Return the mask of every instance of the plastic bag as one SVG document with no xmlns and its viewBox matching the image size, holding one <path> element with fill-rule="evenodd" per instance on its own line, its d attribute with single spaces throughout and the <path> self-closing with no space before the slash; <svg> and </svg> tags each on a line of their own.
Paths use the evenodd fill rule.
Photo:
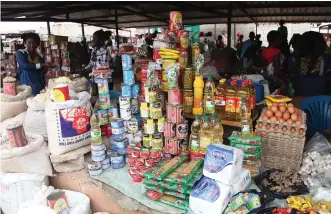
<svg viewBox="0 0 331 214">
<path fill-rule="evenodd" d="M 316 132 L 312 138 L 308 141 L 304 149 L 304 152 L 311 152 L 315 151 L 321 153 L 331 153 L 331 146 L 328 141 L 323 135 L 318 132 Z"/>
</svg>

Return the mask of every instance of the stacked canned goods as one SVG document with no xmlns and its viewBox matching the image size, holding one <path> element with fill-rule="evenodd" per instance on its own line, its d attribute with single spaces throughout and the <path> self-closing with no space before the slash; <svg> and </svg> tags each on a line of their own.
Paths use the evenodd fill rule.
<svg viewBox="0 0 331 214">
<path fill-rule="evenodd" d="M 106 148 L 105 144 L 93 144 L 93 142 L 91 145 L 91 149 L 92 161 L 89 161 L 88 164 L 88 171 L 91 176 L 96 176 L 101 174 L 103 170 L 108 169 L 110 166 L 110 160 L 108 156 L 106 154 Z"/>
</svg>

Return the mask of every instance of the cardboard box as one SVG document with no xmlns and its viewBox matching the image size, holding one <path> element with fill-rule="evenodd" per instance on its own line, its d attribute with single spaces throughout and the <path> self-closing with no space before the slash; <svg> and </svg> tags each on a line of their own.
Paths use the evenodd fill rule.
<svg viewBox="0 0 331 214">
<path fill-rule="evenodd" d="M 53 35 L 49 35 L 48 38 L 49 45 L 60 44 L 62 42 L 68 42 L 68 37 L 64 36 Z"/>
<path fill-rule="evenodd" d="M 61 58 L 59 58 L 55 57 L 57 58 L 52 58 L 52 61 L 54 65 L 56 65 L 60 66 L 62 63 L 62 62 Z"/>
<path fill-rule="evenodd" d="M 61 55 L 60 50 L 51 50 L 52 59 L 53 58 L 59 58 Z"/>
</svg>

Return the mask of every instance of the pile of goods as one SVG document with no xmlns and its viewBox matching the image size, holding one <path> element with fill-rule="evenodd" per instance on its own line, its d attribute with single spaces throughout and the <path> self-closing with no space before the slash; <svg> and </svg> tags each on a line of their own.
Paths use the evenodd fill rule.
<svg viewBox="0 0 331 214">
<path fill-rule="evenodd" d="M 258 194 L 248 193 L 240 193 L 236 195 L 235 195 L 230 201 L 227 208 L 225 209 L 223 213 L 226 214 L 244 213 L 248 213 L 261 207 L 261 203 L 260 198 Z"/>
<path fill-rule="evenodd" d="M 286 199 L 286 200 L 289 207 L 303 213 L 313 213 L 326 214 L 331 212 L 331 202 L 323 201 L 321 202 L 313 200 L 310 196 L 291 196 Z"/>
</svg>

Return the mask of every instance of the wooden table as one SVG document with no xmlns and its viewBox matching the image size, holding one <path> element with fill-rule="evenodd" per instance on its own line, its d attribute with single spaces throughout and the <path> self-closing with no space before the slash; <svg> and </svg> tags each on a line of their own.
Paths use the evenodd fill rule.
<svg viewBox="0 0 331 214">
<path fill-rule="evenodd" d="M 222 125 L 230 126 L 235 127 L 241 127 L 241 122 L 239 121 L 233 121 L 222 119 L 221 121 Z M 257 120 L 259 115 L 257 110 L 254 109 L 252 112 L 252 121 L 253 121 Z M 184 113 L 184 117 L 190 119 L 195 119 L 195 115 L 191 114 Z"/>
</svg>

